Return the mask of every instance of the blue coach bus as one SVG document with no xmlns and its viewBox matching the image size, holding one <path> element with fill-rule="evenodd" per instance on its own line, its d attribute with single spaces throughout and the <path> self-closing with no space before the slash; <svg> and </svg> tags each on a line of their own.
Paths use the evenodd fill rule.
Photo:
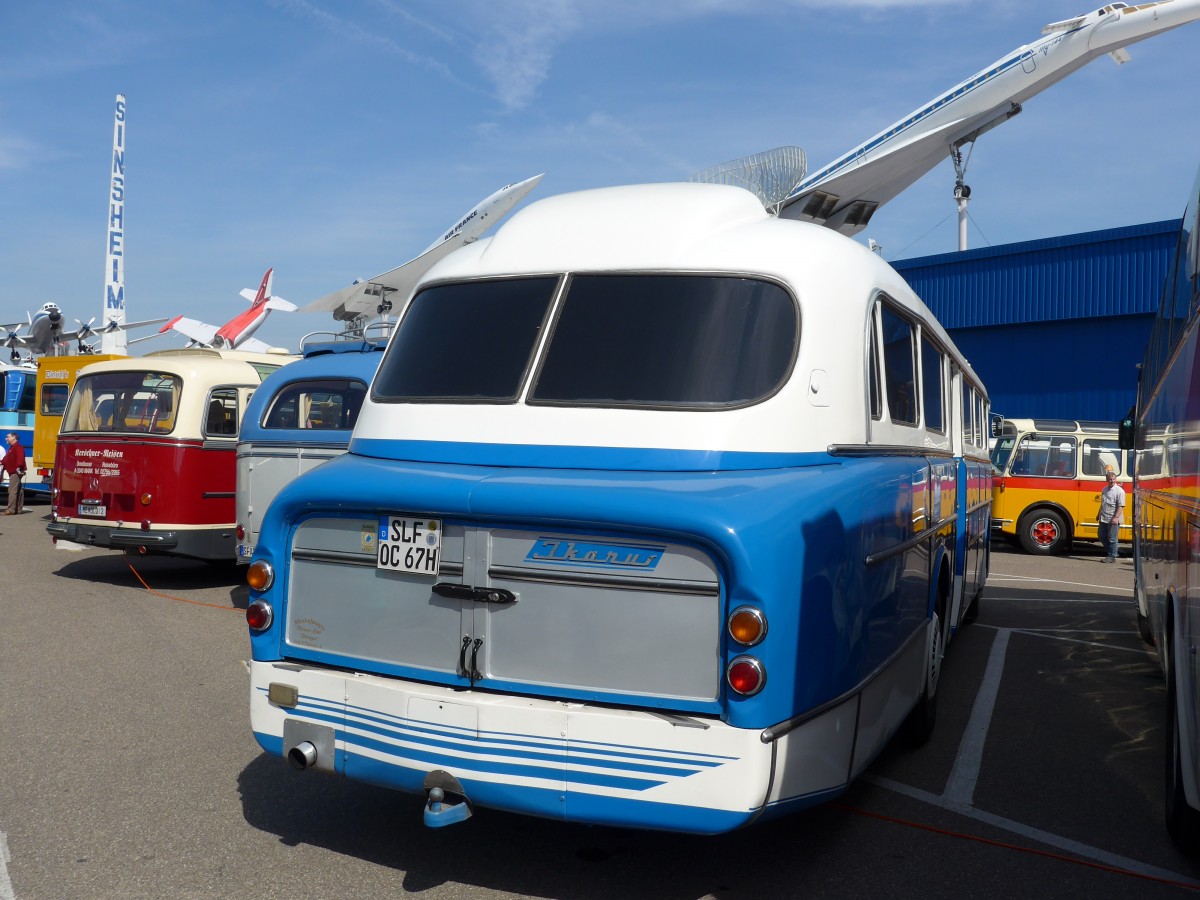
<svg viewBox="0 0 1200 900">
<path fill-rule="evenodd" d="M 251 725 L 260 746 L 294 765 L 426 795 L 425 821 L 434 826 L 462 820 L 477 805 L 572 821 L 706 833 L 726 831 L 835 797 L 901 729 L 918 742 L 933 728 L 944 650 L 974 611 L 987 574 L 991 477 L 986 390 L 945 332 L 900 276 L 867 248 L 828 229 L 769 216 L 751 192 L 716 184 L 665 184 L 602 189 L 550 198 L 528 206 L 485 239 L 452 253 L 427 273 L 404 309 L 356 423 L 348 452 L 284 487 L 266 513 L 250 567 Z"/>
<path fill-rule="evenodd" d="M 369 384 L 382 357 L 385 339 L 345 339 L 306 343 L 301 349 L 303 358 L 285 366 L 266 378 L 248 403 L 237 446 L 236 553 L 238 563 L 248 563 L 258 540 L 258 527 L 273 498 L 290 480 L 345 452 Z"/>
</svg>

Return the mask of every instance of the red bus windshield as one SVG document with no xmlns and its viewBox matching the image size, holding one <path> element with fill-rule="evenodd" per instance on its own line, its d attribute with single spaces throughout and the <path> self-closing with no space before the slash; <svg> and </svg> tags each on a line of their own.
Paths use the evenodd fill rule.
<svg viewBox="0 0 1200 900">
<path fill-rule="evenodd" d="M 151 371 L 121 371 L 82 376 L 78 380 L 67 407 L 61 429 L 65 433 L 118 432 L 168 434 L 174 429 L 182 380 L 176 375 Z"/>
</svg>

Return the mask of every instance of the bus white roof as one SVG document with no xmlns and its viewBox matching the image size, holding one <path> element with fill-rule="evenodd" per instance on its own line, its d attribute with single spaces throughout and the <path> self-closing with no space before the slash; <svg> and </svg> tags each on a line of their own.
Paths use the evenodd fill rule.
<svg viewBox="0 0 1200 900">
<path fill-rule="evenodd" d="M 775 280 L 787 286 L 799 302 L 800 352 L 788 382 L 774 395 L 753 406 L 713 412 L 472 404 L 403 403 L 404 415 L 396 415 L 397 404 L 366 402 L 354 438 L 464 442 L 502 439 L 511 443 L 759 451 L 823 451 L 831 444 L 866 442 L 865 333 L 868 312 L 880 290 L 919 320 L 978 385 L 978 379 L 953 348 L 953 342 L 900 275 L 866 247 L 827 228 L 768 216 L 757 197 L 743 189 L 726 185 L 673 183 L 605 188 L 555 196 L 529 205 L 501 225 L 496 234 L 452 253 L 429 271 L 417 289 L 437 282 L 560 273 L 709 273 Z M 813 378 L 825 385 L 821 404 L 812 403 Z"/>
</svg>

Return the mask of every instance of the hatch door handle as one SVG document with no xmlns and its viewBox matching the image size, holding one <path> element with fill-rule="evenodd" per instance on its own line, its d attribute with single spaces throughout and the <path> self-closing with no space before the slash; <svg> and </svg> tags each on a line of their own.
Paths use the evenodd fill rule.
<svg viewBox="0 0 1200 900">
<path fill-rule="evenodd" d="M 461 600 L 502 605 L 516 602 L 518 598 L 514 592 L 505 589 L 493 587 L 476 587 L 469 585 L 444 582 L 439 582 L 433 585 L 433 593 L 443 597 Z"/>
</svg>

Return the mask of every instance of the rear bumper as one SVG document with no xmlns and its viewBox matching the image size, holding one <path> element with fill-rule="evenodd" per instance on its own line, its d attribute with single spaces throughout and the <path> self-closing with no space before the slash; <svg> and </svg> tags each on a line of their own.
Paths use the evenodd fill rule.
<svg viewBox="0 0 1200 900">
<path fill-rule="evenodd" d="M 251 662 L 251 726 L 262 749 L 282 757 L 316 731 L 329 736 L 333 757 L 313 766 L 358 780 L 413 793 L 423 793 L 426 774 L 441 770 L 458 780 L 472 804 L 538 816 L 598 824 L 699 833 L 720 833 L 747 825 L 763 814 L 822 802 L 843 790 L 850 764 L 828 741 L 832 731 L 852 731 L 853 723 L 836 710 L 773 741 L 764 743 L 762 729 L 735 729 L 718 720 L 447 688 L 293 663 Z M 782 768 L 789 768 L 787 797 L 771 789 Z M 271 684 L 290 705 L 270 701 Z"/>
<path fill-rule="evenodd" d="M 231 559 L 234 551 L 233 526 L 195 529 L 143 529 L 108 525 L 77 519 L 60 519 L 47 525 L 48 535 L 80 544 L 108 549 L 131 550 L 148 553 L 177 555 L 203 559 Z"/>
</svg>

